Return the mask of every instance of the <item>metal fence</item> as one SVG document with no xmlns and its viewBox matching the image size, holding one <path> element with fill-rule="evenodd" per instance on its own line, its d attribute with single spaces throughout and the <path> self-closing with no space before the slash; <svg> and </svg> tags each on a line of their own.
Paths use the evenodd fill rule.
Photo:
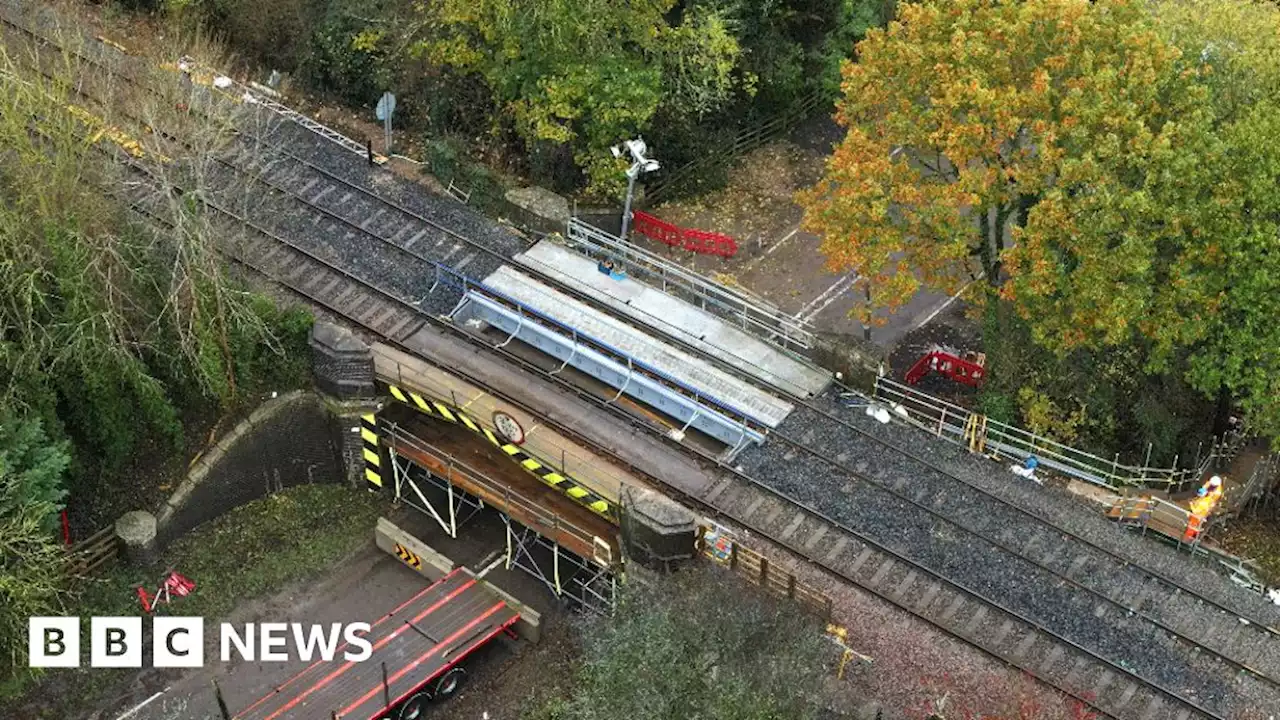
<svg viewBox="0 0 1280 720">
<path fill-rule="evenodd" d="M 1188 467 L 1179 467 L 1176 457 L 1172 467 L 1152 467 L 1147 464 L 1133 465 L 1120 462 L 1119 454 L 1107 459 L 1023 429 L 994 420 L 885 377 L 878 377 L 874 389 L 874 397 L 905 409 L 910 422 L 940 437 L 965 445 L 975 452 L 1022 461 L 1034 454 L 1042 467 L 1082 481 L 1109 488 L 1146 487 L 1178 492 L 1190 489 L 1212 468 L 1221 466 L 1236 456 L 1243 444 L 1245 434 L 1242 428 L 1211 443 L 1208 454 L 1198 451 L 1196 460 Z"/>
<path fill-rule="evenodd" d="M 791 351 L 809 349 L 814 343 L 814 331 L 810 324 L 787 314 L 767 302 L 707 279 L 683 267 L 572 217 L 568 226 L 568 239 L 570 246 L 593 258 L 609 257 L 623 264 L 626 271 L 669 294 L 674 295 L 732 321 L 743 329 L 785 350 Z"/>
</svg>

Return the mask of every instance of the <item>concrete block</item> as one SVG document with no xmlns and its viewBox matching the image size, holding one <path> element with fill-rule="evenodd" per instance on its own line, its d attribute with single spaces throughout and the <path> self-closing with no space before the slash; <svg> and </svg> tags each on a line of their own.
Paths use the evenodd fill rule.
<svg viewBox="0 0 1280 720">
<path fill-rule="evenodd" d="M 421 567 L 413 567 L 406 564 L 433 583 L 454 569 L 455 565 L 451 560 L 385 518 L 379 518 L 375 531 L 375 542 L 378 548 L 396 557 L 395 545 L 399 545 L 421 558 Z"/>
<path fill-rule="evenodd" d="M 156 541 L 157 535 L 157 521 L 154 515 L 145 511 L 131 511 L 121 516 L 115 523 L 115 535 L 123 543 L 125 555 L 129 563 L 135 567 L 149 567 L 157 563 L 159 550 Z"/>
</svg>

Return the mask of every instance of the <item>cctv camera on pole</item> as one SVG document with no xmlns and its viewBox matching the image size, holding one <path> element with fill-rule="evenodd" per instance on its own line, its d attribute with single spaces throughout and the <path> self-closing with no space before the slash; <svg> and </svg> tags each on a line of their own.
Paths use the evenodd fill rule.
<svg viewBox="0 0 1280 720">
<path fill-rule="evenodd" d="M 642 138 L 638 137 L 633 140 L 628 140 L 621 144 L 609 147 L 611 152 L 615 158 L 623 158 L 624 151 L 631 156 L 633 163 L 625 173 L 628 179 L 628 185 L 621 225 L 620 237 L 625 241 L 628 236 L 635 181 L 643 173 L 657 171 L 660 167 L 658 161 L 645 157 L 648 149 Z"/>
</svg>

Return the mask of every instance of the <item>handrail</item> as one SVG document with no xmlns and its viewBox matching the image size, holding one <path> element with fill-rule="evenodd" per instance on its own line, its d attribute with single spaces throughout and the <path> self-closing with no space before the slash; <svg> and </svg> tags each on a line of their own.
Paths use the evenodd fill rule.
<svg viewBox="0 0 1280 720">
<path fill-rule="evenodd" d="M 1191 468 L 1166 467 L 1162 468 L 1121 463 L 1118 456 L 1110 460 L 1013 426 L 987 418 L 983 445 L 1007 457 L 1024 459 L 1034 454 L 1043 466 L 1097 485 L 1112 488 L 1159 485 L 1170 487 L 1197 482 L 1216 460 L 1231 456 L 1238 449 L 1235 437 L 1216 442 L 1202 462 Z M 910 412 L 924 415 L 926 419 L 917 423 L 940 436 L 946 434 L 963 440 L 966 428 L 947 421 L 962 421 L 974 415 L 973 411 L 881 376 L 877 378 L 874 391 L 876 397 L 903 405 Z"/>
<path fill-rule="evenodd" d="M 789 315 L 761 301 L 708 279 L 575 218 L 570 218 L 568 225 L 568 240 L 573 244 L 585 247 L 590 257 L 592 249 L 598 255 L 607 255 L 625 263 L 630 270 L 660 280 L 660 288 L 664 293 L 672 283 L 702 303 L 703 307 L 708 303 L 718 308 L 723 316 L 739 322 L 744 329 L 753 328 L 757 336 L 774 345 L 791 352 L 794 348 L 809 349 L 816 343 L 812 324 Z"/>
</svg>

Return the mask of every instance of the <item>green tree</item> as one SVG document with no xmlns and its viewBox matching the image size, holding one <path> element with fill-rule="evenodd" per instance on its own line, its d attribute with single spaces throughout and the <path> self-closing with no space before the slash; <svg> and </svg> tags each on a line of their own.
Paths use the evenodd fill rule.
<svg viewBox="0 0 1280 720">
<path fill-rule="evenodd" d="M 859 63 L 846 65 L 840 120 L 850 129 L 819 186 L 802 195 L 807 227 L 822 234 L 829 262 L 873 277 L 880 304 L 898 305 L 923 285 L 952 290 L 966 282 L 968 259 L 975 256 L 989 283 L 971 297 L 989 306 L 988 344 L 1006 343 L 1018 324 L 1030 342 L 1045 350 L 1034 373 L 993 365 L 992 378 L 1040 419 L 1071 415 L 1073 430 L 1117 424 L 1117 416 L 1089 417 L 1126 403 L 1144 410 L 1126 420 L 1150 430 L 1198 404 L 1170 398 L 1170 406 L 1145 406 L 1137 389 L 1166 374 L 1209 397 L 1235 397 L 1258 427 L 1280 435 L 1280 402 L 1274 401 L 1277 375 L 1262 348 L 1273 346 L 1275 205 L 1266 191 L 1277 179 L 1270 134 L 1280 79 L 1277 10 L 1241 0 L 1220 0 L 1211 11 L 1178 3 L 1065 0 L 966 0 L 905 5 L 887 31 L 872 31 L 858 47 Z M 1119 352 L 1130 372 L 1150 379 L 1062 385 L 1063 365 L 1086 365 L 1105 352 Z M 1117 393 L 1117 382 L 1136 394 Z"/>
<path fill-rule="evenodd" d="M 688 568 L 653 585 L 628 584 L 615 617 L 598 619 L 587 637 L 586 658 L 574 677 L 570 697 L 552 702 L 531 715 L 534 720 L 668 720 L 672 718 L 698 718 L 731 720 L 800 720 L 815 716 L 813 701 L 831 656 L 816 619 L 799 614 L 796 607 L 765 596 L 719 567 Z"/>
<path fill-rule="evenodd" d="M 227 148 L 238 110 L 205 108 L 206 124 L 175 112 L 179 88 L 169 76 L 142 78 L 160 90 L 157 98 L 94 68 L 84 68 L 72 49 L 82 38 L 69 34 L 56 39 L 69 50 L 56 54 L 50 47 L 0 50 L 0 149 L 9 161 L 0 165 L 0 300 L 0 401 L 28 416 L 40 418 L 51 433 L 71 437 L 80 470 L 110 470 L 126 460 L 144 438 L 180 441 L 179 410 L 203 402 L 230 404 L 258 386 L 253 370 L 270 368 L 256 354 L 282 354 L 283 318 L 230 278 L 223 254 L 228 232 L 194 198 L 214 192 L 207 177 L 212 155 Z M 136 154 L 150 169 L 148 175 L 132 171 L 113 159 L 120 153 Z M 143 127 L 163 128 L 184 137 L 181 146 Z M 34 73 L 29 66 L 37 57 L 47 75 Z M 226 203 L 238 202 L 224 192 L 219 198 Z M 139 208 L 157 222 L 143 222 Z"/>
<path fill-rule="evenodd" d="M 51 442 L 38 420 L 15 416 L 6 409 L 0 413 L 0 658 L 0 680 L 26 670 L 26 625 L 30 616 L 58 615 L 65 592 L 66 557 L 53 532 L 58 504 L 65 493 L 63 485 L 70 460 L 67 444 Z"/>
<path fill-rule="evenodd" d="M 741 49 L 721 13 L 710 7 L 687 8 L 679 24 L 668 23 L 675 0 L 618 3 L 611 0 L 537 0 L 517 8 L 501 0 L 433 0 L 422 5 L 421 36 L 413 49 L 438 64 L 482 76 L 496 102 L 526 143 L 546 142 L 571 145 L 577 165 L 584 169 L 592 189 L 615 194 L 621 187 L 619 163 L 610 157 L 606 147 L 645 128 L 665 98 L 683 112 L 699 118 L 725 105 L 739 79 L 735 73 Z"/>
<path fill-rule="evenodd" d="M 1188 327 L 1188 380 L 1203 393 L 1233 398 L 1258 432 L 1280 439 L 1280 365 L 1273 350 L 1280 340 L 1277 322 L 1280 261 L 1276 251 L 1280 235 L 1280 199 L 1274 189 L 1280 184 L 1280 150 L 1274 140 L 1280 130 L 1280 6 L 1238 0 L 1213 0 L 1195 7 L 1171 1 L 1157 3 L 1152 11 L 1161 34 L 1182 49 L 1187 70 L 1195 69 L 1209 92 L 1213 110 L 1213 124 L 1223 149 L 1194 176 L 1211 185 L 1201 204 L 1207 209 L 1194 233 L 1195 264 L 1186 278 L 1178 278 L 1174 285 L 1194 287 L 1205 300 L 1182 320 Z"/>
</svg>

